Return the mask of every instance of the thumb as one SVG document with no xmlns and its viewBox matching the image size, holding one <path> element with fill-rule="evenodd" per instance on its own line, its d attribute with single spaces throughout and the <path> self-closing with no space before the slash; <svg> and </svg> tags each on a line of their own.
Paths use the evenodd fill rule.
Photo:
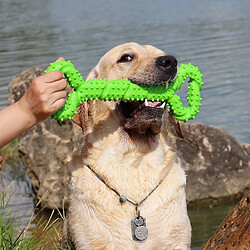
<svg viewBox="0 0 250 250">
<path fill-rule="evenodd" d="M 58 60 L 65 61 L 65 58 L 64 57 L 60 57 L 54 62 L 60 61 Z"/>
<path fill-rule="evenodd" d="M 60 61 L 58 60 L 65 61 L 65 58 L 64 57 L 60 57 L 55 61 L 54 62 Z M 47 67 L 46 71 L 48 69 Z"/>
</svg>

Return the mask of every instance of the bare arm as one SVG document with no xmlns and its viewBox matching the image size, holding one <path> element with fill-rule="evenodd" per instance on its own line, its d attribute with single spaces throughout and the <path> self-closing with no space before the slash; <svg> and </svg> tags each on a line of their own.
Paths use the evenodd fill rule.
<svg viewBox="0 0 250 250">
<path fill-rule="evenodd" d="M 38 77 L 34 79 L 31 85 L 28 89 L 24 95 L 19 101 L 12 105 L 0 110 L 0 148 L 4 146 L 23 133 L 41 121 L 46 119 L 52 114 L 62 107 L 65 103 L 66 91 L 65 89 L 67 85 L 67 83 L 62 72 L 58 71 L 54 71 Z M 63 58 L 59 58 L 63 60 Z"/>
</svg>

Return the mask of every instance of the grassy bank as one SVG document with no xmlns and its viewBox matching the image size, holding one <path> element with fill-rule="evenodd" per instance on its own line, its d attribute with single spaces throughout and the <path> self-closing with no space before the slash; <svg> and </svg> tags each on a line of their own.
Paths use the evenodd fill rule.
<svg viewBox="0 0 250 250">
<path fill-rule="evenodd" d="M 20 159 L 19 158 L 19 156 L 17 150 L 18 143 L 18 139 L 15 139 L 4 147 L 0 149 L 0 153 L 4 156 L 4 161 L 8 161 L 7 162 L 11 160 L 11 161 L 16 158 Z"/>
<path fill-rule="evenodd" d="M 13 194 L 11 191 L 12 182 L 5 190 L 0 192 L 0 249 L 6 250 L 13 249 L 33 250 L 42 249 L 60 249 L 60 243 L 62 235 L 62 228 L 64 217 L 64 213 L 63 215 L 60 211 L 56 211 L 60 215 L 54 216 L 56 210 L 53 210 L 48 217 L 44 216 L 39 216 L 40 212 L 32 216 L 28 224 L 25 228 L 22 228 L 21 223 L 22 218 L 16 218 L 15 215 L 8 206 L 9 201 L 10 201 Z M 32 211 L 28 211 L 25 214 L 34 212 Z M 35 227 L 31 227 L 35 224 Z M 65 249 L 71 249 L 70 247 Z"/>
<path fill-rule="evenodd" d="M 42 208 L 38 212 L 36 208 L 27 211 L 23 210 L 23 216 L 17 216 L 14 211 L 12 211 L 10 203 L 11 202 L 14 194 L 14 186 L 19 182 L 26 182 L 25 171 L 24 165 L 21 163 L 17 149 L 18 140 L 15 140 L 0 150 L 0 153 L 4 156 L 3 170 L 0 174 L 0 249 L 6 250 L 13 249 L 13 250 L 20 249 L 26 250 L 49 249 L 62 249 L 60 246 L 62 235 L 62 227 L 65 216 L 64 212 L 60 212 L 59 210 L 55 210 L 46 213 Z M 31 217 L 27 223 L 27 216 Z M 69 247 L 64 250 L 71 248 Z M 9 185 L 5 183 L 10 183 Z"/>
</svg>

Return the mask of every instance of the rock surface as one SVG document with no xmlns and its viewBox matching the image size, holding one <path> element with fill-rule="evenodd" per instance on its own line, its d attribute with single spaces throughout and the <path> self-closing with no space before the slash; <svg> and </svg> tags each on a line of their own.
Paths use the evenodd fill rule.
<svg viewBox="0 0 250 250">
<path fill-rule="evenodd" d="M 244 191 L 250 188 L 250 173 L 249 169 L 250 149 L 249 145 L 242 144 L 238 143 L 235 139 L 217 127 L 202 125 L 204 124 L 187 124 L 181 123 L 184 139 L 180 139 L 177 135 L 177 152 L 188 177 L 187 182 L 187 199 L 190 204 L 200 203 L 203 201 L 216 201 L 221 198 L 231 197 L 242 195 Z M 42 206 L 52 209 L 56 207 L 62 209 L 63 199 L 67 194 L 68 173 L 64 161 L 68 156 L 80 149 L 81 144 L 83 139 L 81 129 L 70 121 L 62 122 L 49 119 L 34 127 L 20 137 L 18 149 L 22 160 L 27 169 L 27 173 L 31 179 L 35 201 L 40 200 Z M 9 102 L 10 104 L 19 100 L 35 77 L 42 74 L 43 70 L 39 68 L 32 68 L 21 73 L 13 78 L 9 86 Z"/>
<path fill-rule="evenodd" d="M 250 192 L 248 192 L 236 206 L 230 214 L 226 217 L 217 230 L 212 238 L 208 240 L 205 244 L 202 249 L 204 250 L 215 249 L 213 250 L 234 249 L 250 249 Z"/>
<path fill-rule="evenodd" d="M 227 197 L 233 198 L 242 196 L 244 192 L 250 188 L 250 167 L 249 163 L 250 157 L 250 147 L 246 144 L 241 144 L 234 138 L 222 130 L 216 127 L 197 123 L 193 124 L 189 124 L 181 123 L 181 127 L 184 139 L 177 138 L 177 152 L 184 168 L 187 174 L 187 199 L 190 204 L 198 202 L 200 204 L 203 202 L 217 202 L 217 201 Z"/>
<path fill-rule="evenodd" d="M 56 120 L 49 119 L 38 124 L 22 135 L 19 139 L 18 148 L 20 155 L 22 161 L 26 167 L 26 171 L 31 180 L 33 191 L 33 196 L 35 203 L 40 202 L 41 206 L 51 209 L 58 208 L 62 208 L 64 202 L 67 207 L 67 201 L 63 198 L 67 196 L 68 172 L 65 163 L 65 159 L 74 152 L 76 153 L 76 148 L 80 148 L 82 136 L 81 129 L 70 121 L 60 122 Z M 14 77 L 9 85 L 9 95 L 8 102 L 11 104 L 19 100 L 25 92 L 32 82 L 34 78 L 42 74 L 43 70 L 39 68 L 31 68 Z"/>
</svg>

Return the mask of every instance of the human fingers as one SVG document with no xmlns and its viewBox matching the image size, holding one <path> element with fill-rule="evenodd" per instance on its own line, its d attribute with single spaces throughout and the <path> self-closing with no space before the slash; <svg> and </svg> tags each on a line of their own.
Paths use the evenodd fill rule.
<svg viewBox="0 0 250 250">
<path fill-rule="evenodd" d="M 49 85 L 51 93 L 63 90 L 65 90 L 68 85 L 68 83 L 65 79 L 61 79 L 59 80 L 54 82 Z"/>
<path fill-rule="evenodd" d="M 60 57 L 54 62 L 60 61 L 58 60 L 65 61 L 65 58 L 64 57 Z"/>
<path fill-rule="evenodd" d="M 65 61 L 65 58 L 63 57 L 59 57 L 58 59 L 53 62 L 55 62 L 60 61 L 58 60 Z M 46 70 L 49 68 L 48 66 Z"/>
<path fill-rule="evenodd" d="M 39 77 L 41 79 L 38 79 L 47 83 L 49 83 L 60 80 L 61 79 L 65 79 L 65 78 L 64 74 L 60 71 L 51 71 L 53 72 L 49 72 Z"/>
<path fill-rule="evenodd" d="M 62 91 L 55 92 L 50 95 L 50 100 L 52 106 L 57 100 L 65 98 L 67 94 L 66 90 L 60 90 Z"/>
<path fill-rule="evenodd" d="M 64 105 L 66 101 L 64 98 L 60 98 L 62 99 L 57 99 L 51 106 L 50 108 L 51 112 L 51 114 L 55 113 L 57 111 L 64 106 Z"/>
</svg>

